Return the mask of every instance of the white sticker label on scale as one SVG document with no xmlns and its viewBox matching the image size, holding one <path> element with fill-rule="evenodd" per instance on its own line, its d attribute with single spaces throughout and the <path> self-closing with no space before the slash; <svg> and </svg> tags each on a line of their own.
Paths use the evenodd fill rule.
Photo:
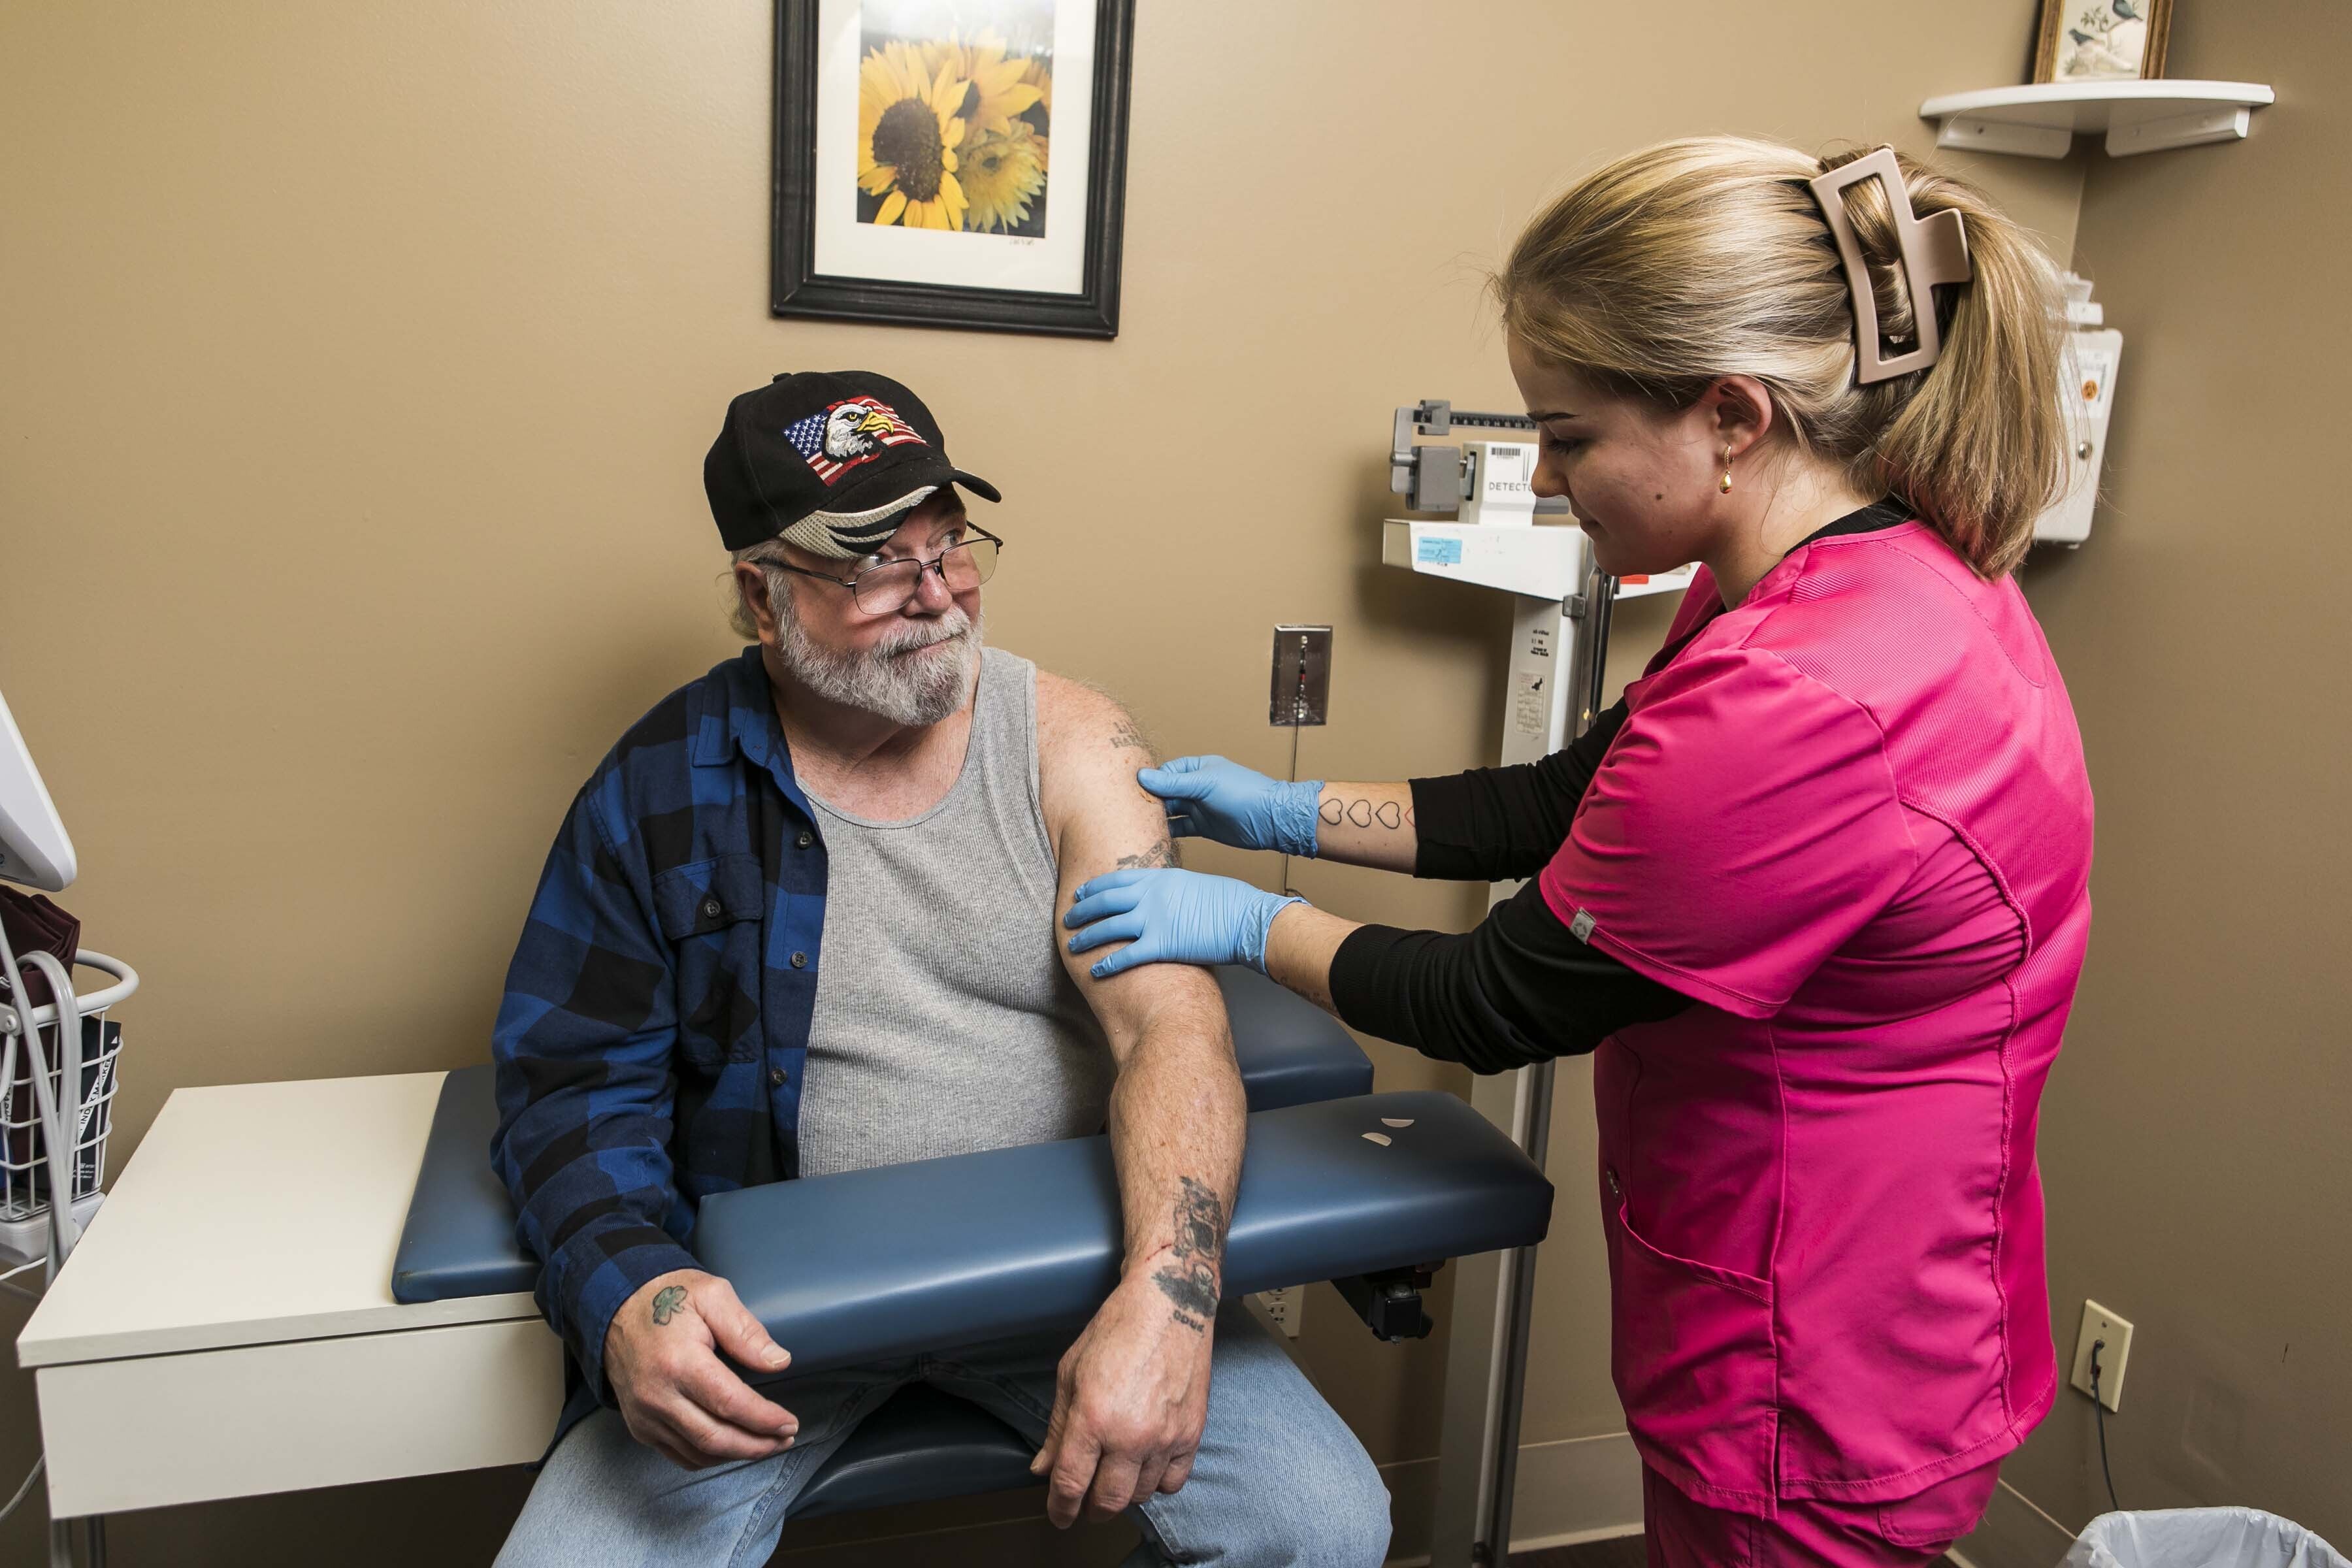
<svg viewBox="0 0 2352 1568">
<path fill-rule="evenodd" d="M 1512 721 L 1514 728 L 1523 734 L 1539 739 L 1548 735 L 1551 670 L 1536 672 L 1515 672 L 1512 697 Z"/>
</svg>

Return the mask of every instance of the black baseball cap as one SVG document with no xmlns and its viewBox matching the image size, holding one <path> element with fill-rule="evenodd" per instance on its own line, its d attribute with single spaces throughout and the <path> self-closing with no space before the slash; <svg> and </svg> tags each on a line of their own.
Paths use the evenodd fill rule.
<svg viewBox="0 0 2352 1568">
<path fill-rule="evenodd" d="M 791 373 L 730 400 L 722 429 L 704 462 L 706 491 L 725 546 L 736 551 L 780 538 L 819 555 L 849 560 L 870 553 L 896 530 L 901 514 L 945 485 L 955 483 L 993 503 L 1002 498 L 995 487 L 951 465 L 938 425 L 923 404 L 904 384 L 871 372 Z"/>
</svg>

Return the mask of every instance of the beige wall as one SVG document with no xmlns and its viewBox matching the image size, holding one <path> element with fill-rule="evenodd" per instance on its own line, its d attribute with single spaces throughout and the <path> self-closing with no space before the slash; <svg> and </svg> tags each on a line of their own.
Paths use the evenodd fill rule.
<svg viewBox="0 0 2352 1568">
<path fill-rule="evenodd" d="M 761 4 L 90 5 L 16 0 L 0 9 L 0 679 L 75 834 L 86 870 L 68 898 L 94 944 L 138 963 L 147 987 L 129 1007 L 118 1162 L 175 1085 L 439 1068 L 480 1058 L 502 968 L 545 846 L 572 789 L 633 715 L 728 652 L 697 465 L 727 396 L 784 368 L 870 365 L 922 388 L 964 459 L 1003 484 L 1011 553 L 989 604 L 996 640 L 1123 693 L 1164 745 L 1283 766 L 1286 739 L 1261 722 L 1269 625 L 1301 618 L 1339 627 L 1332 726 L 1304 738 L 1308 774 L 1389 776 L 1474 764 L 1495 747 L 1505 618 L 1492 596 L 1408 579 L 1376 563 L 1390 406 L 1425 395 L 1490 407 L 1514 398 L 1477 283 L 1520 222 L 1571 174 L 1660 136 L 1718 130 L 1927 147 L 1922 97 L 2020 76 L 2033 0 L 1937 6 L 1825 0 L 1792 5 L 1145 2 L 1138 29 L 1122 336 L 1112 344 L 779 321 L 765 313 L 771 18 Z M 520 1493 L 510 1474 L 192 1510 L 121 1522 L 123 1562 L 480 1560 Z M 1612 1429 L 1579 1069 L 1569 1069 L 1556 1153 L 1564 1195 L 1545 1269 L 1528 1432 L 1534 1441 Z M 1441 1346 L 1376 1347 L 1323 1295 L 1309 1323 L 1309 1361 L 1380 1459 L 1430 1453 Z M 1477 892 L 1307 866 L 1306 889 L 1362 918 L 1459 927 L 1478 912 Z M 2074 238 L 2078 166 L 1960 159 L 2064 253 Z M 31 1462 L 29 1387 L 13 1373 L 0 1391 L 0 1476 Z M 2284 1018 L 2310 1002 L 2289 965 L 2223 965 Z M 2168 752 L 2136 763 L 2179 815 L 2213 792 Z M 2201 1032 L 2171 1070 L 2259 1102 Z M 2211 563 L 2183 508 L 2159 569 L 2185 588 Z M 1656 606 L 1627 611 L 1620 675 L 1660 636 Z M 1459 1079 L 1375 1047 L 1390 1087 Z M 2119 664 L 2114 704 L 2138 700 L 2185 736 L 2189 705 L 2136 696 Z M 2296 584 L 2270 551 L 2246 615 Z M 2149 894 L 2149 939 L 2194 954 Z M 2201 680 L 2186 627 L 2155 647 Z M 0 1533 L 0 1555 L 30 1550 L 29 1515 Z M 2216 186 L 2269 152 L 2215 155 Z M 2210 1196 L 2261 1197 L 2242 1166 Z M 2095 743 L 2129 721 L 2093 704 Z"/>
<path fill-rule="evenodd" d="M 2326 392 L 2352 343 L 2343 191 L 2352 180 L 2352 125 L 2341 110 L 2352 45 L 2340 5 L 2305 0 L 2266 6 L 2181 5 L 2172 38 L 2173 75 L 2273 82 L 2280 103 L 2258 112 L 2248 142 L 2114 162 L 2091 154 L 2075 256 L 2126 340 L 2102 513 L 2081 552 L 2037 559 L 2025 582 L 2069 682 L 2083 729 L 2099 812 L 2090 962 L 2046 1104 L 2042 1147 L 2050 1215 L 2052 1310 L 2068 1352 L 2088 1295 L 2136 1323 L 2122 1409 L 2107 1431 L 2119 1495 L 2134 1509 L 2238 1501 L 2284 1512 L 2352 1550 L 2351 1165 L 2342 1152 L 2352 1112 L 2345 889 L 2352 880 L 2345 584 L 2352 577 L 2340 412 Z M 2089 1401 L 2070 1393 L 2004 1475 L 2070 1530 L 2106 1508 Z"/>
</svg>

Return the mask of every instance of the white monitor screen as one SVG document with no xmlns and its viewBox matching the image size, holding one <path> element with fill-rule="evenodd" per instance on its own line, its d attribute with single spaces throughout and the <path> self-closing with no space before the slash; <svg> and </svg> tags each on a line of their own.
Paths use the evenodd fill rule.
<svg viewBox="0 0 2352 1568">
<path fill-rule="evenodd" d="M 0 696 L 0 878 L 54 892 L 62 890 L 75 879 L 77 868 L 74 849 L 4 698 Z"/>
</svg>

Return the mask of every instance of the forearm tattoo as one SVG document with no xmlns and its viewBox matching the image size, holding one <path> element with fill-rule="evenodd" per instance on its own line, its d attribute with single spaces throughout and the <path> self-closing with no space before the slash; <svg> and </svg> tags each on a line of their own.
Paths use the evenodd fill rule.
<svg viewBox="0 0 2352 1568">
<path fill-rule="evenodd" d="M 1154 1283 L 1175 1304 L 1174 1321 L 1202 1333 L 1216 1310 L 1220 1294 L 1219 1272 L 1225 1237 L 1225 1215 L 1223 1202 L 1213 1190 L 1190 1176 L 1181 1177 L 1181 1191 L 1175 1205 L 1173 1241 L 1169 1263 L 1153 1276 Z"/>
<path fill-rule="evenodd" d="M 1318 816 L 1326 826 L 1336 827 L 1347 822 L 1361 829 L 1376 826 L 1391 830 L 1415 824 L 1415 816 L 1412 809 L 1393 799 L 1377 802 L 1366 797 L 1345 800 L 1336 796 L 1320 802 Z"/>
<path fill-rule="evenodd" d="M 684 1287 L 673 1285 L 657 1291 L 651 1303 L 653 1321 L 657 1326 L 667 1326 L 677 1311 L 686 1302 L 688 1293 Z"/>
</svg>

